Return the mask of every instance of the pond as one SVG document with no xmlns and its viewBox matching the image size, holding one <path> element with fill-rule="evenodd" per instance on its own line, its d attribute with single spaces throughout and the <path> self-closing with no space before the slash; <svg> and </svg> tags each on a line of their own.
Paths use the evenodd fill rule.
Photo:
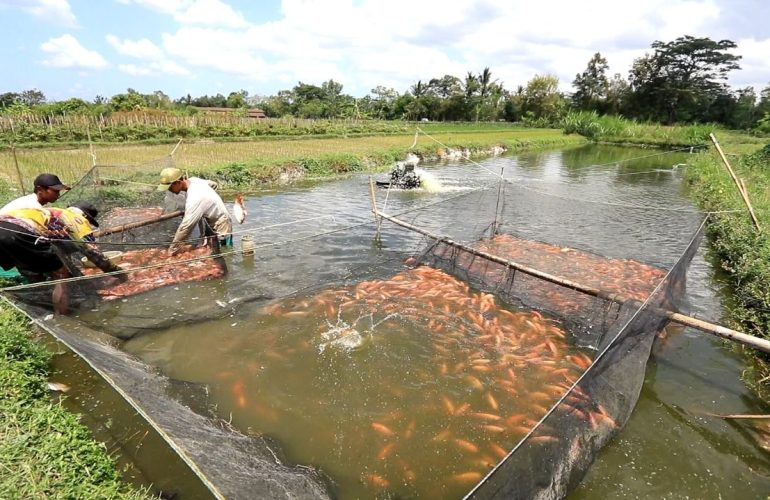
<svg viewBox="0 0 770 500">
<path fill-rule="evenodd" d="M 225 279 L 189 284 L 125 299 L 79 315 L 81 319 L 123 339 L 120 347 L 180 383 L 179 399 L 195 401 L 204 390 L 208 409 L 246 435 L 268 435 L 290 462 L 319 468 L 330 479 L 339 498 L 371 497 L 384 490 L 407 496 L 461 498 L 492 463 L 470 464 L 468 454 L 490 463 L 517 443 L 513 435 L 482 452 L 471 428 L 447 445 L 441 437 L 446 427 L 438 414 L 458 414 L 467 406 L 486 433 L 499 431 L 494 412 L 508 404 L 492 391 L 466 392 L 477 383 L 487 384 L 487 357 L 461 342 L 424 347 L 422 327 L 436 331 L 462 327 L 449 297 L 464 293 L 461 301 L 488 300 L 488 314 L 530 315 L 526 308 L 477 295 L 448 275 L 413 276 L 403 261 L 426 248 L 426 238 L 383 221 L 377 232 L 371 211 L 368 176 L 356 176 L 254 195 L 247 199 L 248 219 L 234 230 L 255 236 L 255 255 L 228 254 L 229 274 Z M 577 148 L 419 166 L 425 190 L 376 192 L 378 207 L 426 230 L 460 241 L 474 241 L 497 227 L 498 232 L 554 245 L 557 250 L 590 252 L 612 259 L 629 259 L 667 270 L 676 262 L 703 218 L 688 198 L 681 174 L 688 152 L 667 153 L 633 148 L 585 146 Z M 770 461 L 744 423 L 713 415 L 767 413 L 740 381 L 743 360 L 706 333 L 670 325 L 654 346 L 638 405 L 622 432 L 604 449 L 570 498 L 693 497 L 760 497 L 770 493 Z M 723 299 L 718 274 L 702 247 L 689 268 L 683 312 L 719 323 Z M 365 308 L 366 301 L 382 305 L 400 289 L 420 286 L 442 290 L 426 310 L 407 298 L 388 309 Z M 221 314 L 188 321 L 202 303 L 221 308 Z M 567 328 L 559 318 L 539 318 L 547 328 Z M 575 355 L 591 354 L 585 348 L 558 345 Z"/>
</svg>

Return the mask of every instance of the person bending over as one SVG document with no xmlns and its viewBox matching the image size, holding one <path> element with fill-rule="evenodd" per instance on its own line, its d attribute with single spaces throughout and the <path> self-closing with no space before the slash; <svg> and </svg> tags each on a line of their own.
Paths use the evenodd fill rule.
<svg viewBox="0 0 770 500">
<path fill-rule="evenodd" d="M 55 208 L 20 208 L 10 210 L 0 215 L 0 266 L 5 270 L 15 268 L 32 283 L 49 279 L 58 280 L 82 274 L 69 256 L 79 251 L 104 272 L 120 271 L 122 269 L 110 262 L 93 243 L 93 233 L 98 224 L 96 218 L 98 211 L 92 204 L 85 202 L 78 202 L 65 209 Z M 58 314 L 66 314 L 69 307 L 69 291 L 66 283 L 56 283 L 52 291 L 54 312 Z M 127 280 L 125 273 L 115 276 L 120 280 Z"/>
<path fill-rule="evenodd" d="M 168 250 L 169 254 L 173 255 L 178 252 L 182 244 L 190 235 L 200 221 L 204 221 L 207 228 L 215 233 L 221 243 L 227 243 L 232 234 L 232 222 L 228 211 L 223 201 L 207 180 L 195 177 L 188 177 L 178 168 L 166 168 L 161 171 L 158 191 L 169 191 L 175 194 L 186 192 L 186 198 L 183 219 L 176 231 L 173 241 Z"/>
</svg>

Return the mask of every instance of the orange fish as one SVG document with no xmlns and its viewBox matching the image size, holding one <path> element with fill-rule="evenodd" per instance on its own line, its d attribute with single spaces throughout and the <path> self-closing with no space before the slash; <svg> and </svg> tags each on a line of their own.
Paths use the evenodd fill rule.
<svg viewBox="0 0 770 500">
<path fill-rule="evenodd" d="M 450 481 L 455 482 L 465 483 L 478 482 L 482 478 L 482 474 L 479 472 L 467 472 L 463 473 L 457 474 L 450 478 Z"/>
<path fill-rule="evenodd" d="M 382 447 L 377 455 L 378 460 L 383 460 L 389 456 L 390 456 L 397 446 L 397 443 L 391 442 Z"/>
<path fill-rule="evenodd" d="M 461 448 L 469 452 L 473 453 L 477 453 L 479 450 L 477 446 L 469 441 L 462 439 L 457 438 L 453 441 Z"/>
<path fill-rule="evenodd" d="M 493 410 L 497 410 L 499 409 L 499 405 L 498 403 L 491 393 L 492 392 L 487 392 L 485 396 L 488 403 Z"/>
<path fill-rule="evenodd" d="M 546 443 L 557 442 L 559 441 L 557 437 L 545 435 L 540 435 L 542 436 L 536 436 L 531 438 L 531 441 L 539 443 Z"/>
<path fill-rule="evenodd" d="M 478 419 L 482 420 L 493 421 L 497 421 L 501 419 L 502 418 L 498 415 L 489 413 L 479 412 L 475 412 L 468 414 L 471 416 Z"/>
<path fill-rule="evenodd" d="M 446 396 L 442 396 L 442 402 L 445 408 L 450 415 L 455 413 L 455 407 L 451 400 Z"/>
<path fill-rule="evenodd" d="M 504 448 L 499 445 L 495 443 L 489 443 L 489 447 L 490 449 L 497 457 L 501 459 L 506 457 L 508 453 Z"/>
<path fill-rule="evenodd" d="M 389 487 L 390 483 L 388 480 L 377 474 L 371 473 L 366 476 L 369 483 L 376 487 L 381 488 L 385 488 Z"/>
<path fill-rule="evenodd" d="M 390 437 L 396 435 L 390 428 L 383 424 L 376 422 L 372 422 L 371 426 L 373 430 L 382 435 Z"/>
</svg>

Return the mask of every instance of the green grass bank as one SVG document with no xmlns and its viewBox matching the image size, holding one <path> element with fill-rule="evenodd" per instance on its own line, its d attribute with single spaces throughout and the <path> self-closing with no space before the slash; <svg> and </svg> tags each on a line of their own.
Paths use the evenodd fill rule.
<svg viewBox="0 0 770 500">
<path fill-rule="evenodd" d="M 761 232 L 756 229 L 735 184 L 715 151 L 699 155 L 688 168 L 685 175 L 694 197 L 704 210 L 717 212 L 736 210 L 732 213 L 717 213 L 712 216 L 708 229 L 712 248 L 727 276 L 736 301 L 731 305 L 728 318 L 729 326 L 763 338 L 770 338 L 770 140 L 765 140 L 766 146 L 749 148 L 745 143 L 736 142 L 739 136 L 719 141 L 737 177 L 742 178 L 761 228 Z M 744 374 L 744 379 L 764 401 L 770 401 L 770 357 L 756 351 L 746 351 L 751 362 Z M 753 148 L 751 153 L 732 154 L 731 151 L 744 151 Z"/>
<path fill-rule="evenodd" d="M 145 491 L 136 490 L 122 481 L 115 462 L 108 454 L 104 446 L 93 439 L 90 432 L 77 417 L 52 401 L 47 386 L 50 354 L 36 342 L 28 320 L 5 301 L 0 299 L 0 413 L 3 417 L 0 421 L 0 499 L 54 498 L 144 499 L 152 497 Z"/>
<path fill-rule="evenodd" d="M 641 145 L 665 148 L 681 148 L 691 146 L 702 146 L 685 169 L 685 177 L 691 195 L 703 210 L 717 213 L 713 214 L 708 225 L 708 235 L 712 250 L 726 274 L 734 299 L 728 307 L 727 326 L 763 338 L 770 338 L 770 237 L 770 138 L 734 131 L 724 130 L 712 125 L 666 126 L 639 123 L 616 117 L 599 116 L 594 113 L 572 113 L 563 120 L 564 131 L 579 134 L 593 141 L 623 145 Z M 744 350 L 749 364 L 744 372 L 744 381 L 765 401 L 770 402 L 770 356 L 757 351 L 731 344 L 734 348 Z M 763 231 L 757 231 L 736 186 L 710 138 L 713 132 L 737 176 L 744 181 L 748 195 Z"/>
<path fill-rule="evenodd" d="M 490 123 L 486 124 L 413 124 L 387 134 L 345 137 L 334 135 L 230 140 L 226 138 L 187 139 L 164 144 L 154 144 L 130 142 L 117 144 L 96 142 L 72 147 L 50 144 L 46 147 L 8 148 L 0 151 L 0 180 L 19 192 L 22 186 L 30 192 L 33 178 L 42 171 L 53 171 L 66 182 L 75 182 L 95 165 L 108 167 L 110 176 L 133 182 L 156 183 L 159 170 L 167 165 L 172 152 L 174 165 L 194 175 L 217 180 L 225 190 L 241 190 L 258 189 L 272 183 L 326 177 L 355 172 L 376 171 L 391 167 L 394 161 L 403 160 L 409 151 L 426 159 L 447 157 L 452 150 L 462 150 L 475 157 L 491 154 L 494 150 L 523 151 L 581 144 L 588 141 L 578 134 L 565 134 L 559 129 L 532 129 L 506 124 Z"/>
</svg>

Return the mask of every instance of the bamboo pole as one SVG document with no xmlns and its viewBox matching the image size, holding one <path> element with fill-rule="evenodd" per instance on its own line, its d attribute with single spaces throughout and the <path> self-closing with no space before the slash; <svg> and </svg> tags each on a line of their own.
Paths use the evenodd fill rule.
<svg viewBox="0 0 770 500">
<path fill-rule="evenodd" d="M 12 145 L 11 148 L 13 156 L 15 166 L 20 186 L 21 192 L 24 193 L 25 191 L 25 187 L 23 181 L 23 176 L 22 176 L 18 162 L 15 145 Z"/>
<path fill-rule="evenodd" d="M 641 305 L 641 302 L 635 299 L 551 275 L 542 271 L 514 262 L 438 235 L 433 234 L 425 230 L 376 210 L 375 214 L 396 224 L 452 246 L 524 273 L 567 288 L 589 295 L 608 300 L 621 304 L 629 303 Z M 770 353 L 770 341 L 698 319 L 663 309 L 651 308 L 653 312 L 665 316 L 671 321 L 687 326 L 730 340 L 735 341 L 764 352 Z"/>
<path fill-rule="evenodd" d="M 92 234 L 95 238 L 118 233 L 133 229 L 154 223 L 160 222 L 180 216 L 185 213 L 182 211 L 176 211 L 149 219 L 138 221 L 96 231 Z"/>
<path fill-rule="evenodd" d="M 752 419 L 750 420 L 759 419 L 770 419 L 770 415 L 766 414 L 730 414 L 724 415 L 720 414 L 706 413 L 706 415 L 726 419 Z"/>
<path fill-rule="evenodd" d="M 378 220 L 377 216 L 378 214 L 378 210 L 376 204 L 376 198 L 373 177 L 369 175 L 369 184 L 370 198 L 372 206 L 372 210 L 374 217 L 375 222 L 379 221 Z M 379 229 L 379 224 L 378 227 Z"/>
<path fill-rule="evenodd" d="M 716 138 L 714 134 L 711 132 L 710 137 L 716 148 L 731 177 L 736 185 L 741 196 L 748 209 L 753 222 L 758 232 L 761 232 L 761 228 L 754 212 L 744 185 L 737 177 L 729 163 Z"/>
</svg>

